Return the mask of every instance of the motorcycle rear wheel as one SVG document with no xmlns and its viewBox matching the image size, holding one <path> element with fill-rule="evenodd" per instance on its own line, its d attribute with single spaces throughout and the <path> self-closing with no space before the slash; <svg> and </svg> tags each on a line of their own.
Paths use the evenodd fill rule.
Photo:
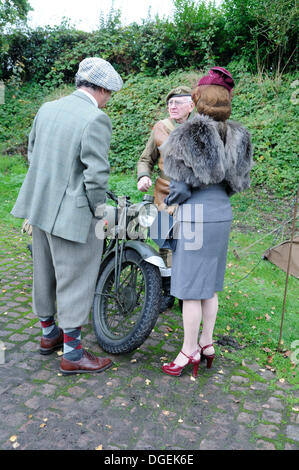
<svg viewBox="0 0 299 470">
<path fill-rule="evenodd" d="M 119 291 L 115 292 L 115 257 L 110 260 L 98 279 L 94 301 L 92 315 L 95 334 L 98 342 L 102 349 L 109 353 L 116 354 L 128 353 L 139 347 L 149 336 L 158 318 L 161 295 L 161 278 L 159 269 L 155 266 L 144 261 L 140 255 L 132 249 L 125 250 L 120 275 Z"/>
</svg>

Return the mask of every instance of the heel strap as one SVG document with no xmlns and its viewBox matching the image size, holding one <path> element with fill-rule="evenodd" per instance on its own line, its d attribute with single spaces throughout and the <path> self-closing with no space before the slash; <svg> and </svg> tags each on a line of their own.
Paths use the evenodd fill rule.
<svg viewBox="0 0 299 470">
<path fill-rule="evenodd" d="M 201 352 L 210 347 L 213 347 L 213 343 L 211 344 L 209 344 L 203 347 L 199 344 L 199 346 L 201 350 Z"/>
<path fill-rule="evenodd" d="M 180 352 L 186 357 L 189 359 L 190 359 L 190 356 L 186 355 L 182 350 Z"/>
<path fill-rule="evenodd" d="M 190 355 L 191 356 L 186 355 L 182 350 L 180 352 L 186 357 L 189 359 L 192 359 L 190 360 L 194 359 L 194 357 L 198 352 L 198 350 L 194 351 L 195 352 Z"/>
</svg>

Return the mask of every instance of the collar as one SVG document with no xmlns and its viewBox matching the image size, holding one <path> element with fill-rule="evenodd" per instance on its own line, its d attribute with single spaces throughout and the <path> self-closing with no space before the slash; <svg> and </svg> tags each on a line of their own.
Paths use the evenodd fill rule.
<svg viewBox="0 0 299 470">
<path fill-rule="evenodd" d="M 94 105 L 98 108 L 98 104 L 96 100 L 90 93 L 85 90 L 81 89 L 76 90 L 84 94 L 92 101 Z"/>
</svg>

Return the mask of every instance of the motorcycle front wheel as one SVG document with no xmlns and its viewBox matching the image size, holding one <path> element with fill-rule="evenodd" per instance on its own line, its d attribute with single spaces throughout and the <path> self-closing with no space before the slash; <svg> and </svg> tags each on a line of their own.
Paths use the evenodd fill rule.
<svg viewBox="0 0 299 470">
<path fill-rule="evenodd" d="M 92 315 L 95 334 L 98 342 L 102 349 L 113 354 L 129 353 L 139 347 L 151 333 L 159 314 L 159 307 L 161 296 L 161 278 L 159 268 L 144 261 L 140 255 L 132 249 L 125 250 L 119 277 L 118 289 L 115 288 L 115 257 L 110 260 L 98 279 L 94 300 Z"/>
</svg>

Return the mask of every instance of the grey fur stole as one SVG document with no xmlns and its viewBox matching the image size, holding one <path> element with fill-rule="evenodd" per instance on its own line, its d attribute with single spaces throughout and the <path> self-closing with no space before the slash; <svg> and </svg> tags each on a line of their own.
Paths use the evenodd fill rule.
<svg viewBox="0 0 299 470">
<path fill-rule="evenodd" d="M 240 192 L 250 186 L 250 171 L 253 165 L 251 138 L 248 130 L 235 121 L 218 122 L 207 116 L 198 114 L 192 119 L 182 124 L 173 131 L 161 148 L 164 164 L 164 171 L 167 176 L 177 181 L 183 181 L 195 188 L 204 185 L 215 184 L 225 181 L 230 187 L 233 192 Z"/>
</svg>

